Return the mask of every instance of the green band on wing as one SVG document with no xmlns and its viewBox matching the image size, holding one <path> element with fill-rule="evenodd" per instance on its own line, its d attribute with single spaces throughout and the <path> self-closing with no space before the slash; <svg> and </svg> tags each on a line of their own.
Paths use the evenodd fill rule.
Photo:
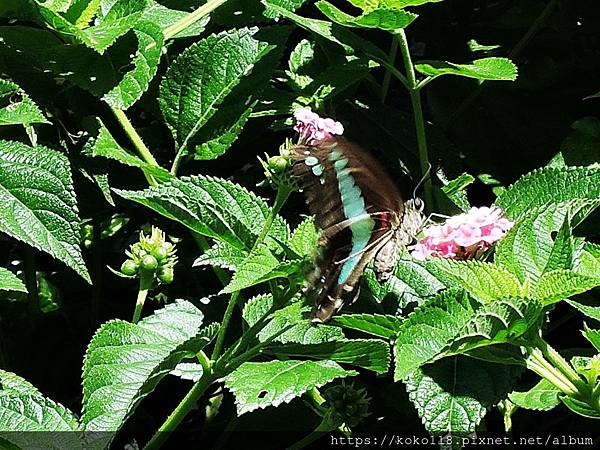
<svg viewBox="0 0 600 450">
<path fill-rule="evenodd" d="M 352 236 L 352 247 L 350 253 L 351 256 L 345 261 L 339 274 L 338 283 L 343 284 L 349 277 L 356 266 L 360 259 L 360 254 L 367 246 L 371 238 L 371 234 L 375 224 L 374 220 L 367 216 L 364 199 L 361 191 L 359 187 L 355 185 L 355 181 L 351 174 L 350 169 L 346 168 L 348 164 L 348 160 L 344 158 L 341 152 L 335 150 L 330 153 L 329 158 L 334 164 L 344 215 L 348 219 L 365 216 L 350 225 Z"/>
</svg>

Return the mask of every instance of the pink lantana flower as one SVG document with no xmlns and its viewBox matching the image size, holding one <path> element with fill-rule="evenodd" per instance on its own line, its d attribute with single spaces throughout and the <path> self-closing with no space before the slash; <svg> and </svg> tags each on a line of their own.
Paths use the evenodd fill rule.
<svg viewBox="0 0 600 450">
<path fill-rule="evenodd" d="M 448 218 L 442 225 L 433 225 L 426 227 L 423 231 L 424 238 L 416 244 L 410 247 L 411 255 L 416 259 L 423 260 L 428 257 L 437 257 L 462 260 L 471 259 L 481 254 L 502 237 L 515 224 L 502 216 L 502 212 L 498 207 L 488 207 L 472 208 L 467 212 Z"/>
<path fill-rule="evenodd" d="M 300 136 L 299 143 L 312 144 L 318 141 L 329 139 L 334 135 L 342 135 L 344 130 L 342 124 L 330 118 L 322 118 L 317 114 L 313 112 L 308 108 L 299 108 L 294 111 L 294 117 L 296 121 L 294 129 Z"/>
</svg>

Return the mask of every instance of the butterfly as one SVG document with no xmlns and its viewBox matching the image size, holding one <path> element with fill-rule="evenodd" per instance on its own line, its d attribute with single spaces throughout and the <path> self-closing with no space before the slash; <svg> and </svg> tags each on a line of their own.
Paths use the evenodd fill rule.
<svg viewBox="0 0 600 450">
<path fill-rule="evenodd" d="M 312 323 L 326 323 L 345 303 L 354 301 L 359 294 L 355 287 L 367 264 L 372 260 L 377 280 L 383 282 L 389 278 L 396 264 L 400 247 L 411 242 L 423 223 L 423 203 L 418 197 L 404 202 L 395 184 L 378 162 L 361 147 L 342 138 L 337 137 L 314 143 L 295 146 L 292 150 L 293 165 L 292 170 L 304 192 L 310 211 L 315 217 L 315 225 L 320 229 L 319 246 L 320 252 L 313 271 L 307 278 L 308 294 L 314 297 L 316 307 L 312 319 Z"/>
</svg>

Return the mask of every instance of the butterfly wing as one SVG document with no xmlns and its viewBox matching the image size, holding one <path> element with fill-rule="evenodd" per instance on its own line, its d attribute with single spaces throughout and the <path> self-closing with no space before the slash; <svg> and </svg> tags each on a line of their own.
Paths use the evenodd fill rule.
<svg viewBox="0 0 600 450">
<path fill-rule="evenodd" d="M 352 295 L 354 288 L 366 265 L 380 249 L 386 247 L 389 241 L 395 238 L 395 230 L 400 224 L 399 218 L 402 213 L 403 201 L 394 183 L 375 159 L 358 146 L 340 138 L 312 145 L 296 147 L 293 152 L 294 163 L 293 172 L 300 179 L 310 211 L 314 214 L 317 227 L 322 230 L 320 245 L 322 251 L 314 277 L 314 293 L 317 306 L 315 321 L 325 322 L 338 310 L 347 298 Z"/>
</svg>

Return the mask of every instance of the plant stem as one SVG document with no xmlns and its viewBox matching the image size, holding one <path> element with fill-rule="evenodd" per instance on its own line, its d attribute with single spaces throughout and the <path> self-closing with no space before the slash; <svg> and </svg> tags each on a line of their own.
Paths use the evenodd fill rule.
<svg viewBox="0 0 600 450">
<path fill-rule="evenodd" d="M 141 313 L 149 290 L 152 284 L 153 279 L 151 275 L 141 273 L 138 293 L 132 321 L 134 324 L 138 322 L 141 316 Z"/>
<path fill-rule="evenodd" d="M 382 85 L 381 100 L 382 103 L 385 103 L 388 92 L 391 79 L 392 72 L 388 69 L 386 69 Z M 397 54 L 398 46 L 398 40 L 394 37 L 392 41 L 391 47 L 390 49 L 388 63 L 389 61 L 390 66 L 394 66 Z"/>
<path fill-rule="evenodd" d="M 527 367 L 551 383 L 567 395 L 572 395 L 577 393 L 577 387 L 567 379 L 554 367 L 545 359 L 542 353 L 538 348 L 533 348 L 530 353 L 530 357 L 527 361 Z"/>
<path fill-rule="evenodd" d="M 165 40 L 171 39 L 189 26 L 198 21 L 228 0 L 209 0 L 207 3 L 201 6 L 181 20 L 165 29 L 163 33 Z"/>
<path fill-rule="evenodd" d="M 559 371 L 576 387 L 578 392 L 585 398 L 591 397 L 591 390 L 590 388 L 573 368 L 558 352 L 542 339 L 538 337 L 536 344 L 538 348 L 542 353 L 549 363 L 553 365 Z"/>
<path fill-rule="evenodd" d="M 199 399 L 210 385 L 218 378 L 210 371 L 202 376 L 202 377 L 192 388 L 171 414 L 164 422 L 144 448 L 144 450 L 154 450 L 160 448 L 163 443 L 167 440 L 171 432 L 174 431 L 183 420 L 187 414 L 195 405 Z"/>
<path fill-rule="evenodd" d="M 236 291 L 231 294 L 224 316 L 223 321 L 219 329 L 216 341 L 211 357 L 211 361 L 216 361 L 219 356 L 222 349 L 223 344 L 228 326 L 230 321 L 240 293 L 240 291 Z"/>
<path fill-rule="evenodd" d="M 159 167 L 159 165 L 148 148 L 144 143 L 142 139 L 130 122 L 125 113 L 125 112 L 119 109 L 110 107 L 113 113 L 128 136 L 142 159 L 147 163 L 156 167 Z"/>
<path fill-rule="evenodd" d="M 407 38 L 405 33 L 402 29 L 398 31 L 397 36 L 406 71 L 406 77 L 412 105 L 415 124 L 421 174 L 423 180 L 424 194 L 424 199 L 428 209 L 433 209 L 433 191 L 431 178 L 427 176 L 430 166 L 428 152 L 424 118 L 422 108 L 420 93 L 420 89 L 418 85 L 411 57 Z"/>
<path fill-rule="evenodd" d="M 275 218 L 279 212 L 292 191 L 290 187 L 284 186 L 282 187 L 280 186 L 277 191 L 276 197 L 273 206 L 268 215 L 266 219 L 260 234 L 253 246 L 252 250 L 256 249 L 259 245 L 263 243 L 270 229 Z"/>
<path fill-rule="evenodd" d="M 330 421 L 327 416 L 322 419 L 320 424 L 309 434 L 285 450 L 299 450 L 306 447 L 311 444 L 315 441 L 320 438 L 326 433 L 328 433 L 336 429 L 336 427 L 332 425 Z"/>
</svg>

